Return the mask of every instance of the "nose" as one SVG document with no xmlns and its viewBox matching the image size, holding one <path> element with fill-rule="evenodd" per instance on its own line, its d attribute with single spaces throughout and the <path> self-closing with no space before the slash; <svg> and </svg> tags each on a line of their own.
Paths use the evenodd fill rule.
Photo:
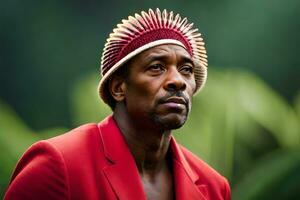
<svg viewBox="0 0 300 200">
<path fill-rule="evenodd" d="M 168 71 L 164 87 L 166 91 L 182 91 L 186 89 L 186 83 L 182 75 L 178 71 L 176 66 Z"/>
</svg>

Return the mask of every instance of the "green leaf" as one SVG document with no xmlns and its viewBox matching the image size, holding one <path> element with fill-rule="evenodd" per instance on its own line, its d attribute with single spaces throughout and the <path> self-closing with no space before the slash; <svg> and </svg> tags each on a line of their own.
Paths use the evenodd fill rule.
<svg viewBox="0 0 300 200">
<path fill-rule="evenodd" d="M 15 165 L 18 159 L 27 148 L 39 138 L 37 135 L 33 134 L 33 131 L 28 127 L 25 124 L 11 108 L 6 104 L 0 100 L 0 153 L 0 170 L 0 198 L 4 192 L 8 183 L 10 176 Z"/>
<path fill-rule="evenodd" d="M 300 91 L 299 91 L 296 97 L 294 102 L 295 108 L 298 118 L 298 122 L 300 123 Z"/>
<path fill-rule="evenodd" d="M 300 150 L 298 149 L 294 150 L 280 150 L 273 152 L 266 156 L 260 159 L 260 160 L 255 166 L 252 170 L 245 174 L 243 180 L 238 183 L 232 192 L 233 199 L 254 200 L 277 199 L 299 199 L 300 195 L 299 187 L 300 177 L 300 156 L 299 158 Z"/>
<path fill-rule="evenodd" d="M 71 103 L 72 119 L 74 125 L 79 125 L 85 123 L 95 122 L 96 123 L 102 120 L 110 114 L 112 113 L 110 107 L 103 102 L 100 98 L 97 90 L 98 80 L 97 76 L 93 73 L 94 74 L 89 74 L 85 76 L 78 80 L 70 94 Z"/>
<path fill-rule="evenodd" d="M 0 100 L 0 137 L 1 147 L 5 148 L 7 151 L 11 152 L 11 154 L 17 157 L 23 153 L 26 148 L 39 138 L 39 136 L 33 133 L 33 132 L 19 117 L 10 107 Z"/>
<path fill-rule="evenodd" d="M 238 101 L 242 109 L 250 115 L 254 120 L 272 133 L 276 138 L 279 144 L 284 147 L 292 147 L 299 146 L 300 142 L 300 124 L 298 118 L 294 109 L 282 98 L 272 89 L 268 86 L 259 78 L 249 73 L 240 73 L 235 76 L 236 83 L 234 84 L 238 86 Z"/>
</svg>

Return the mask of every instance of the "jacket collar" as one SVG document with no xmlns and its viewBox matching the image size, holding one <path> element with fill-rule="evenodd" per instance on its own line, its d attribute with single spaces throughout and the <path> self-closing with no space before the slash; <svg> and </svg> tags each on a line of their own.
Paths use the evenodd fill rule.
<svg viewBox="0 0 300 200">
<path fill-rule="evenodd" d="M 103 145 L 103 151 L 106 158 L 110 164 L 103 169 L 105 175 L 119 199 L 137 199 L 146 200 L 146 196 L 142 184 L 135 161 L 120 130 L 117 125 L 112 116 L 109 116 L 98 125 Z M 193 171 L 184 156 L 183 153 L 173 137 L 172 137 L 170 145 L 173 158 L 173 166 L 174 182 L 176 199 L 195 199 L 206 200 L 196 183 L 199 178 L 197 174 Z"/>
<path fill-rule="evenodd" d="M 112 187 L 119 200 L 130 199 L 137 199 L 146 200 L 144 190 L 140 178 L 136 164 L 132 155 L 120 130 L 117 125 L 112 116 L 109 116 L 103 121 L 99 124 L 100 135 L 102 138 L 104 155 L 111 164 L 103 169 L 103 171 L 108 181 Z"/>
<path fill-rule="evenodd" d="M 173 171 L 174 179 L 175 191 L 176 199 L 191 199 L 206 200 L 205 193 L 206 195 L 206 186 L 204 185 L 198 185 L 199 177 L 192 169 L 185 157 L 180 147 L 177 143 L 174 137 L 172 135 L 170 146 L 173 158 Z"/>
</svg>

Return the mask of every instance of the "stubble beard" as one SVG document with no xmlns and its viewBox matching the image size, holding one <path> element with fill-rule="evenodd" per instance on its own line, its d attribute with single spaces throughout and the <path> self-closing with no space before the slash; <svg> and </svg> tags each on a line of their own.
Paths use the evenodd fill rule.
<svg viewBox="0 0 300 200">
<path fill-rule="evenodd" d="M 158 129 L 165 131 L 169 130 L 173 130 L 181 128 L 185 123 L 187 121 L 190 110 L 190 106 L 187 105 L 186 107 L 186 111 L 184 114 L 183 119 L 179 120 L 171 120 L 166 117 L 167 116 L 162 116 L 154 112 L 149 113 L 151 121 L 153 122 Z M 174 115 L 176 114 L 174 113 L 173 113 Z"/>
</svg>

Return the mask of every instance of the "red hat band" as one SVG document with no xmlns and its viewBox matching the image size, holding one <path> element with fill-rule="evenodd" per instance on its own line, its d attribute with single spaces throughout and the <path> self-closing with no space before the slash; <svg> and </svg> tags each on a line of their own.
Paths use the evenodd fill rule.
<svg viewBox="0 0 300 200">
<path fill-rule="evenodd" d="M 115 61 L 111 63 L 107 63 L 105 67 L 104 65 L 102 71 L 102 75 L 103 75 L 116 63 L 130 53 L 139 48 L 153 41 L 155 41 L 165 39 L 173 39 L 181 42 L 185 47 L 185 48 L 191 56 L 193 55 L 191 46 L 187 40 L 179 33 L 173 30 L 167 29 L 159 29 L 157 30 L 152 30 L 145 33 L 135 38 L 122 48 L 118 56 Z"/>
</svg>

